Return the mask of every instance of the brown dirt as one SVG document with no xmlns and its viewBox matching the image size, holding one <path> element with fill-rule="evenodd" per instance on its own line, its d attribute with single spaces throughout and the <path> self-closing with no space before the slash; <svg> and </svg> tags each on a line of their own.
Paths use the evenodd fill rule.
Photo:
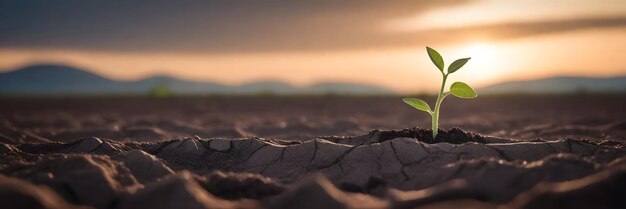
<svg viewBox="0 0 626 209">
<path fill-rule="evenodd" d="M 452 99 L 444 104 L 440 135 L 433 141 L 430 130 L 410 127 L 429 127 L 427 116 L 403 104 L 399 98 L 381 97 L 325 97 L 249 98 L 226 97 L 157 99 L 123 98 L 43 99 L 3 99 L 0 103 L 0 201 L 13 208 L 97 208 L 102 209 L 137 208 L 457 208 L 461 205 L 470 208 L 624 208 L 626 198 L 623 184 L 626 179 L 625 109 L 626 96 L 563 96 L 488 97 L 471 100 Z"/>
<path fill-rule="evenodd" d="M 400 130 L 417 126 L 428 129 L 431 125 L 429 116 L 402 103 L 399 97 L 283 97 L 256 98 L 222 97 L 160 99 L 122 98 L 46 99 L 0 99 L 0 139 L 7 143 L 12 140 L 25 142 L 60 141 L 69 141 L 92 136 L 115 140 L 140 141 L 155 141 L 198 136 L 204 138 L 221 137 L 230 138 L 255 136 L 272 139 L 293 140 L 304 140 L 324 136 L 353 136 L 365 134 L 373 130 Z M 445 129 L 456 128 L 483 135 L 519 139 L 544 139 L 581 138 L 593 140 L 623 140 L 626 133 L 626 111 L 623 106 L 626 101 L 626 96 L 576 95 L 572 96 L 519 96 L 481 97 L 470 100 L 451 98 L 443 103 L 440 128 Z"/>
</svg>

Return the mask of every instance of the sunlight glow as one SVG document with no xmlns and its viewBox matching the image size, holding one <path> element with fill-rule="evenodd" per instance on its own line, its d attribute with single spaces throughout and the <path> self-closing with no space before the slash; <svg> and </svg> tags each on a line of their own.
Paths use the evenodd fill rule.
<svg viewBox="0 0 626 209">
<path fill-rule="evenodd" d="M 495 47 L 492 45 L 481 43 L 476 43 L 468 46 L 466 52 L 467 50 L 467 54 L 471 55 L 472 59 L 471 60 L 475 68 L 489 68 L 489 63 L 493 61 L 494 59 Z"/>
<path fill-rule="evenodd" d="M 475 42 L 462 45 L 455 46 L 452 48 L 444 48 L 443 50 L 447 51 L 449 55 L 443 55 L 450 58 L 445 61 L 449 64 L 456 59 L 467 57 L 471 57 L 471 60 L 463 68 L 463 69 L 455 73 L 454 78 L 461 78 L 471 83 L 483 83 L 481 82 L 492 80 L 501 74 L 501 70 L 497 68 L 502 65 L 501 61 L 507 58 L 499 55 L 499 54 L 507 50 L 493 43 L 487 42 Z"/>
</svg>

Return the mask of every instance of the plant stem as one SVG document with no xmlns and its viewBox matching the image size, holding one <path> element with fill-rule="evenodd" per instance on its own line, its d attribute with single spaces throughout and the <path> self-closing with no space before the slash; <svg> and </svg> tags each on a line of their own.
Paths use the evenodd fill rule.
<svg viewBox="0 0 626 209">
<path fill-rule="evenodd" d="M 439 113 L 440 107 L 444 97 L 444 92 L 445 85 L 447 78 L 448 75 L 447 74 L 443 74 L 443 79 L 441 88 L 437 98 L 434 111 L 432 117 L 432 127 L 433 139 L 434 141 L 438 133 L 438 125 Z"/>
</svg>

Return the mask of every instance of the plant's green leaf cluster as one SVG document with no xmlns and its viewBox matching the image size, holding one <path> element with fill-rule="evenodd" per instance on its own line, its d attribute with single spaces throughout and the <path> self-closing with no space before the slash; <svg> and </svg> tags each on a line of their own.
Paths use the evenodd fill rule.
<svg viewBox="0 0 626 209">
<path fill-rule="evenodd" d="M 427 46 L 426 48 L 429 58 L 442 74 L 443 77 L 442 86 L 438 96 L 434 111 L 425 101 L 415 98 L 404 98 L 403 101 L 413 107 L 419 110 L 424 111 L 430 114 L 432 118 L 433 138 L 437 137 L 439 112 L 441 103 L 446 96 L 450 94 L 460 98 L 473 98 L 477 97 L 477 93 L 468 85 L 462 82 L 456 82 L 451 85 L 449 91 L 443 93 L 446 80 L 449 75 L 456 72 L 466 64 L 471 58 L 465 58 L 457 59 L 448 66 L 447 72 L 444 72 L 445 67 L 443 58 L 437 51 Z"/>
</svg>

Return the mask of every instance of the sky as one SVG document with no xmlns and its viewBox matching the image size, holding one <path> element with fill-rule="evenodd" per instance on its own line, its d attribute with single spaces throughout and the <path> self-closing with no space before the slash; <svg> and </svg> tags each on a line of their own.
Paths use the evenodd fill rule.
<svg viewBox="0 0 626 209">
<path fill-rule="evenodd" d="M 227 84 L 238 84 L 252 81 L 275 80 L 300 85 L 326 81 L 362 83 L 382 86 L 400 93 L 433 92 L 439 88 L 441 76 L 427 56 L 425 47 L 429 46 L 439 51 L 447 64 L 459 58 L 473 57 L 465 67 L 450 77 L 451 81 L 463 81 L 476 87 L 512 80 L 525 80 L 561 75 L 588 76 L 609 76 L 626 75 L 626 0 L 451 0 L 431 1 L 409 0 L 298 0 L 229 0 L 211 1 L 189 0 L 167 1 L 161 0 L 109 1 L 83 0 L 0 0 L 0 72 L 7 71 L 34 64 L 54 63 L 75 66 L 112 79 L 132 80 L 154 75 L 168 75 L 191 80 L 221 82 Z"/>
</svg>

